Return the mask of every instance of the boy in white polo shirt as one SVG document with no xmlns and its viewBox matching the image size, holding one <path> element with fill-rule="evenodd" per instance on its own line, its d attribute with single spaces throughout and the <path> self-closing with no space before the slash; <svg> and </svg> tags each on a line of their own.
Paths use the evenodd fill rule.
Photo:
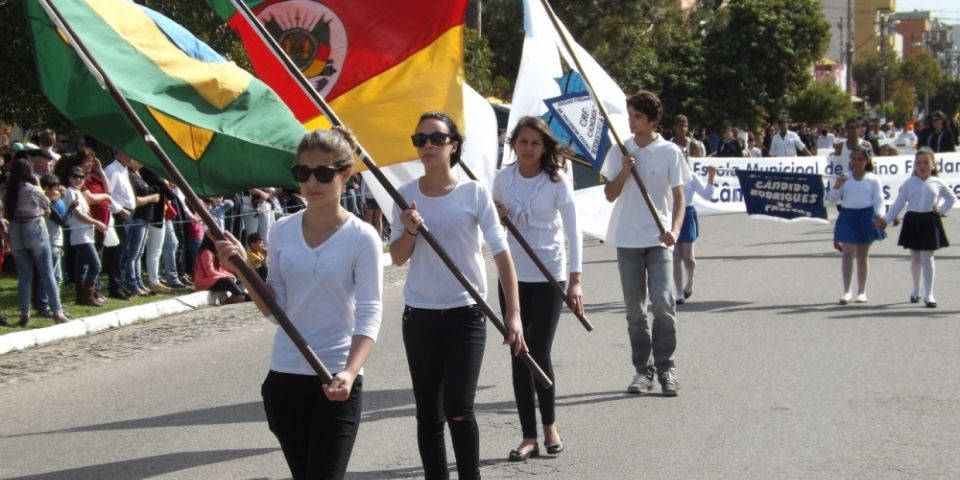
<svg viewBox="0 0 960 480">
<path fill-rule="evenodd" d="M 656 372 L 664 395 L 675 396 L 679 391 L 674 358 L 676 347 L 676 313 L 673 286 L 672 249 L 679 235 L 684 213 L 683 185 L 690 180 L 690 173 L 680 148 L 655 133 L 662 114 L 662 104 L 654 93 L 641 91 L 627 99 L 630 130 L 634 135 L 624 143 L 629 154 L 625 158 L 618 149 L 611 149 L 600 172 L 609 180 L 604 189 L 607 201 L 615 202 L 607 234 L 607 243 L 617 247 L 618 264 L 625 303 L 635 376 L 627 391 L 636 395 L 651 391 Z M 635 166 L 661 222 L 668 230 L 661 233 L 630 171 Z M 653 321 L 649 323 L 646 303 L 648 291 L 651 302 Z"/>
</svg>

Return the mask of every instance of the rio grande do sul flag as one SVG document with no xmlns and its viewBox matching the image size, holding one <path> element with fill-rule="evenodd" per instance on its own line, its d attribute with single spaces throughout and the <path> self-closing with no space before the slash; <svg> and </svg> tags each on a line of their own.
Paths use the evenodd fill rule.
<svg viewBox="0 0 960 480">
<path fill-rule="evenodd" d="M 125 0 L 52 0 L 95 59 L 131 104 L 198 195 L 226 194 L 258 186 L 297 187 L 287 169 L 295 160 L 295 150 L 305 130 L 285 105 L 267 86 L 215 52 L 173 21 L 154 11 Z M 145 143 L 107 92 L 100 87 L 36 0 L 25 2 L 29 26 L 33 39 L 38 74 L 43 91 L 54 106 L 81 130 L 126 153 L 159 173 L 164 171 Z"/>
<path fill-rule="evenodd" d="M 367 0 L 243 0 L 259 19 L 379 165 L 385 166 L 418 158 L 408 139 L 421 113 L 428 111 L 445 111 L 464 129 L 463 64 L 463 24 L 467 0 Z M 211 5 L 241 37 L 257 75 L 277 92 L 307 129 L 324 128 L 330 125 L 243 17 L 238 13 L 230 0 L 208 0 Z"/>
</svg>

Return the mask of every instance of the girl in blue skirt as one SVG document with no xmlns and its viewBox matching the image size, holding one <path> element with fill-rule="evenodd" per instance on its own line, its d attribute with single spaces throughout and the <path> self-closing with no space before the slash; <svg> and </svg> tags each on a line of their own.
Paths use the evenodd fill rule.
<svg viewBox="0 0 960 480">
<path fill-rule="evenodd" d="M 709 201 L 713 193 L 716 173 L 716 166 L 707 166 L 708 177 L 705 184 L 700 176 L 695 174 L 691 176 L 691 180 L 684 186 L 684 198 L 687 203 L 685 209 L 684 218 L 678 239 L 673 251 L 673 264 L 676 293 L 676 304 L 682 304 L 693 294 L 693 285 L 696 262 L 694 255 L 694 243 L 699 235 L 699 224 L 696 210 L 693 204 L 693 195 L 699 195 Z M 684 269 L 686 273 L 686 283 L 684 286 Z"/>
<path fill-rule="evenodd" d="M 857 147 L 850 153 L 849 177 L 843 176 L 838 178 L 828 196 L 830 202 L 840 202 L 842 208 L 836 222 L 834 236 L 834 242 L 842 244 L 842 275 L 844 292 L 839 301 L 842 306 L 854 301 L 856 303 L 867 303 L 867 297 L 865 292 L 868 274 L 868 256 L 870 247 L 873 242 L 885 238 L 885 232 L 876 228 L 875 223 L 884 214 L 883 187 L 879 178 L 873 172 L 872 151 L 862 147 Z M 858 290 L 856 298 L 852 297 L 851 286 L 854 259 L 856 259 L 858 278 Z"/>
</svg>

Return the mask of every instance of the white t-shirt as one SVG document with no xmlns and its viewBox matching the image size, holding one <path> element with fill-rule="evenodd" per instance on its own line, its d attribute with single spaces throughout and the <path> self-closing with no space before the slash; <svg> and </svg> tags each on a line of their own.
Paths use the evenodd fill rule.
<svg viewBox="0 0 960 480">
<path fill-rule="evenodd" d="M 83 222 L 78 218 L 75 212 L 80 212 L 90 217 L 90 209 L 85 199 L 78 190 L 71 186 L 66 189 L 63 199 L 68 209 L 75 200 L 77 205 L 75 210 L 67 215 L 66 219 L 69 235 L 70 245 L 80 245 L 90 243 L 94 243 L 94 226 Z"/>
<path fill-rule="evenodd" d="M 806 148 L 798 134 L 788 130 L 783 137 L 779 132 L 775 133 L 771 141 L 770 154 L 773 157 L 796 157 L 798 153 Z"/>
<path fill-rule="evenodd" d="M 885 216 L 886 223 L 891 224 L 906 204 L 908 212 L 931 212 L 934 205 L 940 205 L 940 214 L 946 214 L 957 200 L 956 195 L 942 179 L 931 175 L 925 181 L 914 174 L 903 184 L 894 202 Z"/>
<path fill-rule="evenodd" d="M 302 226 L 304 210 L 278 220 L 269 233 L 267 284 L 274 290 L 278 304 L 327 368 L 334 374 L 344 370 L 354 336 L 364 336 L 377 340 L 382 316 L 382 244 L 374 229 L 368 224 L 352 216 L 329 238 L 317 247 L 310 248 L 305 241 Z M 314 376 L 314 371 L 284 331 L 279 329 L 275 336 L 270 366 L 272 371 Z"/>
<path fill-rule="evenodd" d="M 695 174 L 691 174 L 690 180 L 684 185 L 684 198 L 685 206 L 692 206 L 694 203 L 694 195 L 699 195 L 703 198 L 709 201 L 711 198 L 715 189 L 715 184 L 709 184 L 699 175 Z"/>
<path fill-rule="evenodd" d="M 557 281 L 565 281 L 567 277 L 567 266 L 564 244 L 564 231 L 570 243 L 570 272 L 581 272 L 582 256 L 582 238 L 577 221 L 573 192 L 564 172 L 558 172 L 559 180 L 554 182 L 544 170 L 532 178 L 525 178 L 520 174 L 518 164 L 514 164 L 499 170 L 494 181 L 494 199 L 508 210 L 510 219 Z M 544 276 L 511 234 L 507 233 L 509 243 L 519 282 L 546 282 Z"/>
<path fill-rule="evenodd" d="M 828 133 L 825 135 L 821 135 L 818 137 L 818 141 L 817 145 L 818 149 L 832 149 L 837 140 L 835 135 L 832 133 Z"/>
<path fill-rule="evenodd" d="M 835 203 L 839 201 L 844 208 L 857 209 L 867 208 L 873 206 L 876 216 L 883 215 L 884 211 L 883 186 L 878 176 L 874 175 L 873 173 L 867 172 L 861 180 L 854 179 L 852 175 L 847 178 L 843 185 L 839 188 L 832 188 L 827 197 L 828 202 Z"/>
<path fill-rule="evenodd" d="M 505 232 L 500 223 L 490 194 L 479 182 L 461 179 L 449 193 L 439 197 L 429 197 L 423 194 L 419 187 L 419 178 L 398 188 L 400 195 L 409 203 L 415 202 L 426 227 L 432 232 L 451 259 L 482 297 L 486 298 L 486 271 L 481 250 L 480 237 L 481 233 L 492 254 L 496 255 L 508 249 Z M 475 304 L 474 300 L 456 279 L 436 253 L 421 236 L 417 236 L 404 289 L 405 303 L 411 307 L 429 309 L 448 309 Z M 395 241 L 405 234 L 405 229 L 400 219 L 401 210 L 395 205 L 392 217 L 391 241 Z"/>
<path fill-rule="evenodd" d="M 119 160 L 115 160 L 104 168 L 104 172 L 111 187 L 111 202 L 110 206 L 113 213 L 118 213 L 122 207 L 132 212 L 136 207 L 136 197 L 129 179 L 129 171 Z"/>
<path fill-rule="evenodd" d="M 682 152 L 676 145 L 657 135 L 656 139 L 645 147 L 641 148 L 632 136 L 625 144 L 627 151 L 637 159 L 636 169 L 665 228 L 669 230 L 672 225 L 673 199 L 672 188 L 682 186 L 690 181 L 691 174 Z M 619 197 L 615 200 L 607 234 L 607 244 L 622 248 L 644 248 L 664 245 L 659 240 L 660 232 L 654 219 L 643 198 L 642 194 L 633 178 L 628 178 Z M 619 149 L 610 149 L 600 173 L 609 179 L 616 177 L 622 169 L 622 154 Z M 684 208 L 681 204 L 675 208 Z"/>
</svg>

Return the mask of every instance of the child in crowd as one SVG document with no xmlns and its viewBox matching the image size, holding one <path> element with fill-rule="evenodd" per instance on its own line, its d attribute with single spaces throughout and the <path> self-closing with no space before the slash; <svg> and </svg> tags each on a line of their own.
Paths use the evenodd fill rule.
<svg viewBox="0 0 960 480">
<path fill-rule="evenodd" d="M 248 261 L 262 279 L 266 280 L 268 271 L 267 266 L 267 251 L 265 247 L 263 238 L 257 233 L 252 233 L 247 238 L 248 247 L 246 251 Z"/>
<path fill-rule="evenodd" d="M 194 283 L 197 291 L 208 290 L 214 292 L 225 292 L 231 294 L 224 302 L 229 304 L 242 302 L 246 300 L 246 293 L 233 272 L 221 265 L 220 261 L 217 256 L 214 241 L 208 236 L 204 236 L 197 255 L 194 266 Z"/>
<path fill-rule="evenodd" d="M 929 308 L 937 308 L 937 302 L 933 294 L 935 269 L 934 260 L 934 251 L 949 245 L 942 223 L 942 215 L 946 214 L 957 200 L 956 196 L 944 181 L 939 178 L 933 151 L 927 147 L 922 147 L 915 156 L 914 175 L 903 184 L 896 199 L 884 218 L 878 219 L 876 223 L 877 228 L 883 229 L 894 220 L 903 208 L 907 205 L 907 211 L 904 217 L 898 244 L 910 250 L 913 288 L 910 297 L 910 303 L 918 303 L 920 299 L 919 283 L 921 271 L 923 275 L 925 305 Z"/>
<path fill-rule="evenodd" d="M 873 174 L 873 164 L 871 151 L 863 147 L 856 147 L 851 154 L 849 167 L 850 177 L 842 176 L 838 178 L 828 196 L 828 202 L 839 202 L 842 207 L 835 225 L 834 242 L 842 245 L 842 275 L 844 292 L 839 301 L 840 305 L 846 305 L 852 300 L 856 303 L 867 303 L 865 291 L 868 272 L 868 257 L 871 244 L 886 237 L 884 232 L 876 228 L 875 223 L 884 214 L 883 187 L 879 177 Z M 854 258 L 856 258 L 858 277 L 858 292 L 856 298 L 852 297 L 851 286 Z"/>
<path fill-rule="evenodd" d="M 105 232 L 107 228 L 105 224 L 91 217 L 89 205 L 81 193 L 85 180 L 86 175 L 82 167 L 76 166 L 71 169 L 68 174 L 69 187 L 65 191 L 64 200 L 68 205 L 67 224 L 70 231 L 70 244 L 75 252 L 74 262 L 75 266 L 76 304 L 99 307 L 104 305 L 96 297 L 94 291 L 97 278 L 101 270 L 101 262 L 94 245 L 94 230 Z"/>
<path fill-rule="evenodd" d="M 41 189 L 50 201 L 50 211 L 46 219 L 46 223 L 49 236 L 54 277 L 56 285 L 60 286 L 62 282 L 62 260 L 64 251 L 63 232 L 63 227 L 66 227 L 67 204 L 63 199 L 63 189 L 55 174 L 45 174 L 40 179 Z M 46 294 L 42 289 L 38 289 L 38 302 L 43 312 L 49 311 L 49 301 Z"/>
</svg>

